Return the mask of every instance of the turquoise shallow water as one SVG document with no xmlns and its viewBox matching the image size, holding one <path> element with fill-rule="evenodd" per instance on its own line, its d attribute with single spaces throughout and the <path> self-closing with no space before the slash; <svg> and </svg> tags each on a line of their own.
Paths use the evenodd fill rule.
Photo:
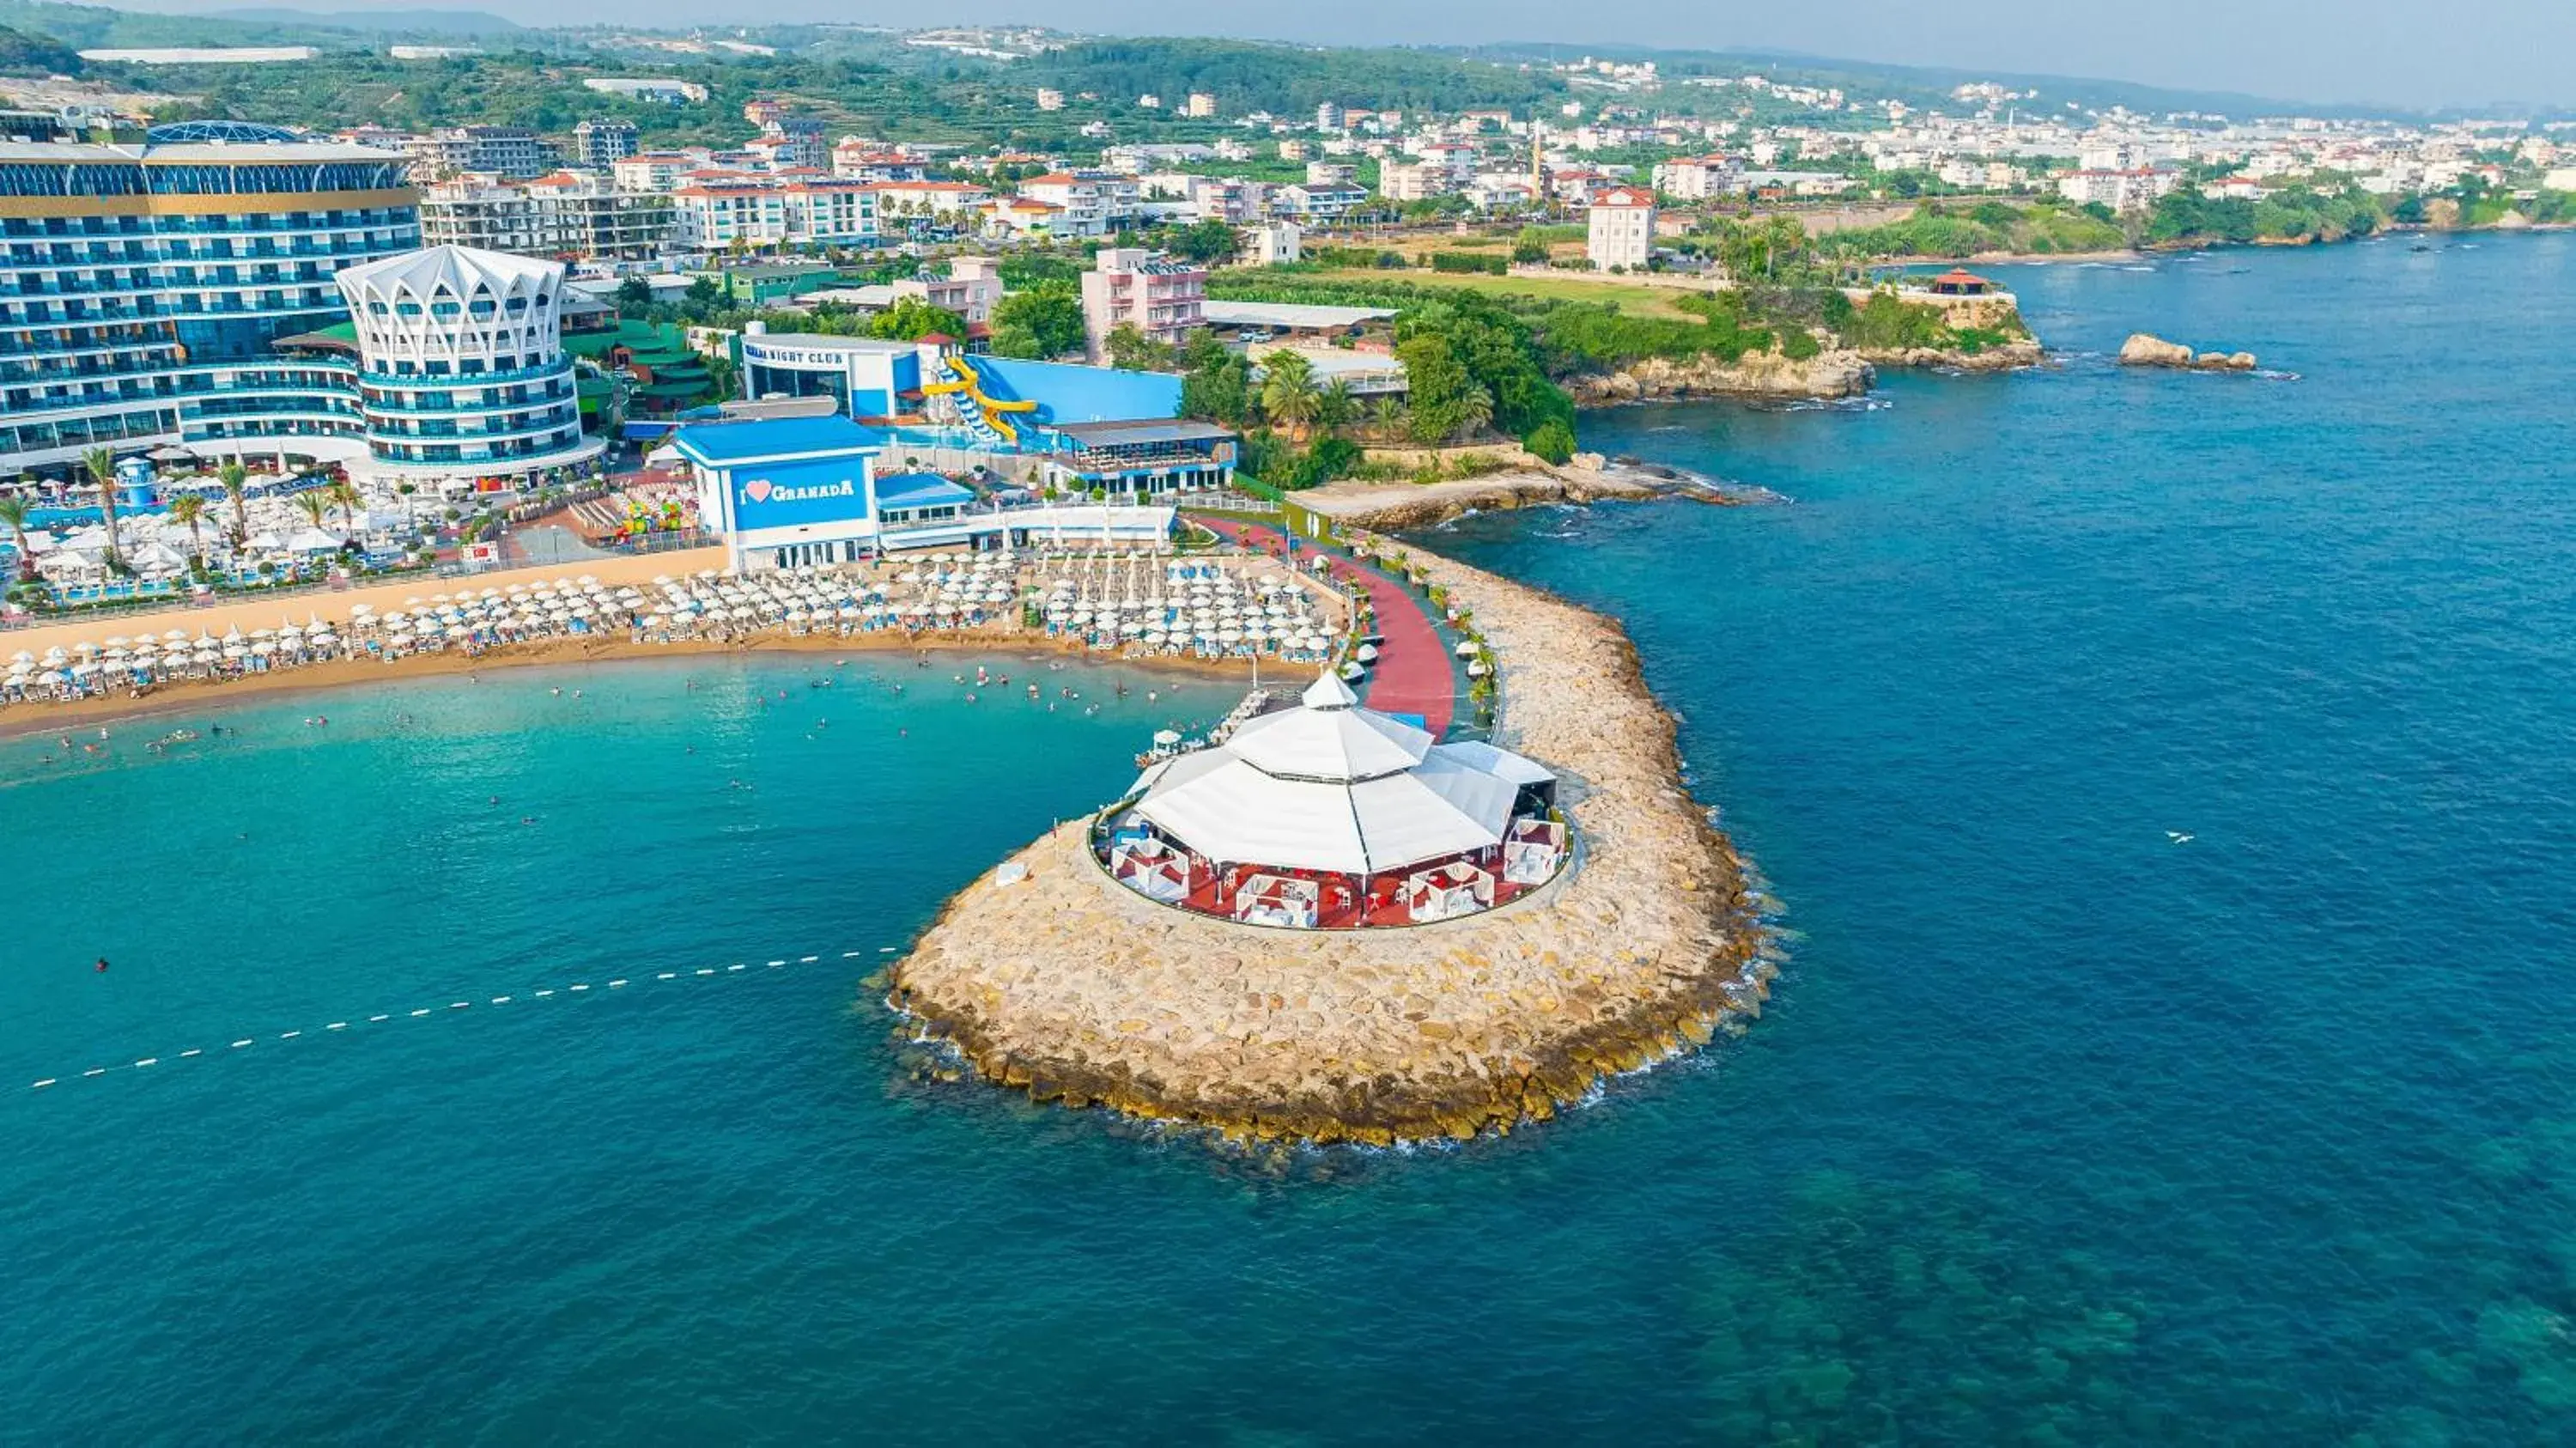
<svg viewBox="0 0 2576 1448">
<path fill-rule="evenodd" d="M 1615 507 L 1463 520 L 1435 541 L 1623 615 L 1683 729 L 1697 784 L 1769 875 L 1798 938 L 1771 1012 L 1746 1035 L 1537 1131 L 1456 1151 L 1257 1162 L 905 1074 L 857 978 L 1012 842 L 1117 790 L 1145 733 L 1231 702 L 1215 684 L 1050 716 L 895 665 L 816 691 L 817 660 L 498 676 L 238 710 L 239 738 L 65 771 L 35 742 L 0 743 L 0 812 L 14 883 L 0 990 L 0 1336 L 7 1440 L 1183 1441 L 1661 1440 L 2565 1442 L 2576 1411 L 2576 1052 L 2568 1039 L 2576 715 L 2576 428 L 2569 415 L 2576 239 L 2556 235 L 2415 254 L 2400 244 L 2012 276 L 2043 335 L 2079 353 L 2057 372 L 2001 379 L 1893 378 L 1872 410 L 1639 409 L 1592 419 L 1587 441 L 1776 488 L 1779 508 Z M 2134 327 L 2256 351 L 2299 380 L 2121 374 L 2097 358 Z M 1099 699 L 1107 674 L 1049 675 Z"/>
</svg>

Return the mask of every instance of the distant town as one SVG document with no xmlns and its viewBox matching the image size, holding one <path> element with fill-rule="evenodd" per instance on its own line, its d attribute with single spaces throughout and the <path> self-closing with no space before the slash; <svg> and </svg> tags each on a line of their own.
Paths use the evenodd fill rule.
<svg viewBox="0 0 2576 1448">
<path fill-rule="evenodd" d="M 146 460 L 213 500 L 221 463 L 248 469 L 325 569 L 451 562 L 501 530 L 496 511 L 634 473 L 683 422 L 815 406 L 941 457 L 961 500 L 987 508 L 1005 491 L 1130 503 L 1242 482 L 1277 488 L 1571 456 L 1576 403 L 1685 392 L 1833 396 L 1866 389 L 1875 366 L 2025 366 L 2041 353 L 2002 286 L 1955 263 L 2237 243 L 2307 244 L 2397 228 L 2529 227 L 2576 222 L 2576 121 L 2151 111 L 1988 80 L 1868 82 L 1687 59 L 1309 51 L 1231 42 L 1093 42 L 1026 28 L 415 38 L 316 33 L 313 43 L 219 43 L 236 23 L 131 16 L 99 23 L 210 43 L 80 45 L 7 29 L 0 110 L 0 476 L 21 476 L 12 516 L 79 518 Z M 84 551 L 21 538 L 12 549 L 36 603 L 308 575 L 310 559 L 174 534 L 157 539 L 158 576 L 130 580 L 114 514 Z M 606 534 L 717 526 L 664 493 L 619 494 Z M 313 502 L 299 530 L 284 500 L 342 488 L 341 529 Z M 561 118 L 517 125 L 471 117 L 474 105 Z M 1151 90 L 1105 87 L 1141 73 L 1176 78 Z M 21 5 L 11 16 L 120 14 Z"/>
</svg>

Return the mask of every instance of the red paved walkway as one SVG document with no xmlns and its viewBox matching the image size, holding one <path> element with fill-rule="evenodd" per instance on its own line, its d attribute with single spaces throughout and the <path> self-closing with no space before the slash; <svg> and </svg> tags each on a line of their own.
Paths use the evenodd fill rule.
<svg viewBox="0 0 2576 1448">
<path fill-rule="evenodd" d="M 1375 610 L 1376 630 L 1385 637 L 1362 691 L 1365 705 L 1380 712 L 1420 716 L 1435 740 L 1445 735 L 1456 713 L 1456 677 L 1449 652 L 1429 617 L 1425 600 L 1397 581 L 1344 557 L 1327 553 L 1333 577 L 1345 584 L 1365 589 Z M 1277 554 L 1284 535 L 1270 526 L 1195 515 L 1194 520 L 1239 543 Z M 1301 560 L 1313 557 L 1310 544 L 1297 554 Z"/>
</svg>

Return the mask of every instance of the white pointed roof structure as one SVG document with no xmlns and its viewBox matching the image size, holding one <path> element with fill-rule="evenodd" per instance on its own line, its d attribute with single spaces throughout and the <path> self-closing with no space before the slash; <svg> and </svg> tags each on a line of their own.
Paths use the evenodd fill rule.
<svg viewBox="0 0 2576 1448">
<path fill-rule="evenodd" d="M 566 269 L 562 262 L 452 245 L 439 245 L 345 268 L 333 278 L 349 307 L 366 371 L 401 371 L 404 363 L 426 375 L 460 375 L 473 372 L 508 372 L 528 364 L 531 356 L 553 359 L 560 350 L 560 293 Z"/>
<path fill-rule="evenodd" d="M 355 297 L 407 295 L 424 300 L 439 293 L 462 298 L 479 292 L 491 294 L 534 293 L 540 286 L 550 286 L 566 274 L 564 263 L 446 243 L 342 269 L 334 277 L 344 291 Z"/>
<path fill-rule="evenodd" d="M 1489 744 L 1434 745 L 1427 732 L 1363 707 L 1339 679 L 1327 674 L 1305 692 L 1298 708 L 1249 720 L 1225 743 L 1153 766 L 1140 779 L 1134 811 L 1199 854 L 1220 862 L 1365 875 L 1385 873 L 1494 846 L 1506 836 L 1522 786 L 1550 784 L 1555 777 L 1535 762 Z"/>
<path fill-rule="evenodd" d="M 1428 732 L 1383 714 L 1360 708 L 1355 694 L 1336 676 L 1327 672 L 1304 691 L 1299 708 L 1257 717 L 1239 726 L 1227 747 L 1261 771 L 1275 777 L 1349 783 L 1394 775 L 1421 763 L 1433 742 Z"/>
</svg>

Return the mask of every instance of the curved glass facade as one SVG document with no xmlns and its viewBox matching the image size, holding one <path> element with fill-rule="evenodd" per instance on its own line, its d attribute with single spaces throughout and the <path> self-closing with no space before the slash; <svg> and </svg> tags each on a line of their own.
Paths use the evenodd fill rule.
<svg viewBox="0 0 2576 1448">
<path fill-rule="evenodd" d="M 426 466 L 539 461 L 580 448 L 582 439 L 571 358 L 559 354 L 552 363 L 496 376 L 446 378 L 369 376 L 362 383 L 366 432 L 373 450 L 388 461 Z"/>
<path fill-rule="evenodd" d="M 275 342 L 347 320 L 333 277 L 340 269 L 417 248 L 421 237 L 412 193 L 403 186 L 401 159 L 348 146 L 268 143 L 235 147 L 218 141 L 135 147 L 40 143 L 13 148 L 0 164 L 0 469 L 62 463 L 90 446 L 252 435 L 239 414 L 241 364 L 276 363 Z M 334 427 L 342 412 L 299 383 L 285 393 L 313 400 L 275 411 L 281 433 L 294 418 Z"/>
</svg>

